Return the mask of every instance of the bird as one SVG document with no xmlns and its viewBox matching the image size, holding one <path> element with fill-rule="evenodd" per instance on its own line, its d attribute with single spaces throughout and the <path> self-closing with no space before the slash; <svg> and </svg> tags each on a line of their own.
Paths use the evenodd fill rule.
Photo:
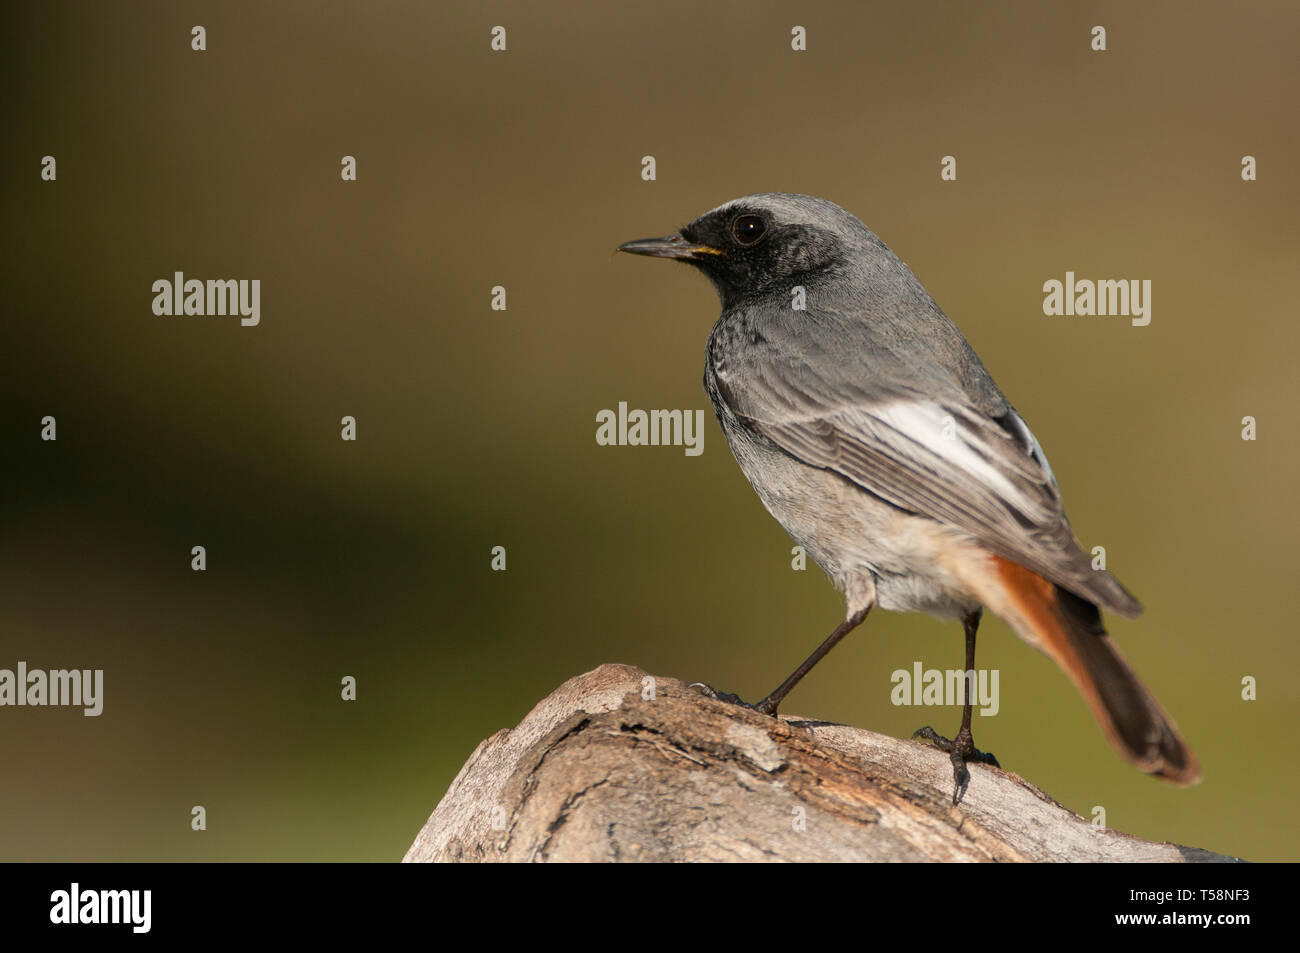
<svg viewBox="0 0 1300 953">
<path fill-rule="evenodd" d="M 704 383 L 730 450 L 766 509 L 845 595 L 845 619 L 795 671 L 752 709 L 772 717 L 793 687 L 874 609 L 925 614 L 964 625 L 966 672 L 974 672 L 976 637 L 984 609 L 1000 617 L 1024 642 L 1046 654 L 1075 686 L 1116 752 L 1139 770 L 1184 787 L 1201 780 L 1201 765 L 1170 716 L 1141 681 L 1104 629 L 1100 610 L 1135 619 L 1143 608 L 1109 571 L 1094 567 L 1066 518 L 1057 479 L 1037 438 L 998 387 L 967 340 L 904 263 L 853 214 L 823 198 L 789 193 L 759 193 L 732 200 L 699 216 L 672 235 L 625 242 L 615 252 L 676 260 L 703 272 L 716 290 L 722 311 L 707 338 Z M 966 693 L 961 726 L 951 739 L 926 726 L 913 734 L 948 753 L 953 768 L 953 804 L 959 803 L 971 782 L 967 762 L 1000 766 L 995 757 L 973 746 L 970 691 Z M 737 696 L 702 687 L 707 694 L 744 704 Z"/>
</svg>

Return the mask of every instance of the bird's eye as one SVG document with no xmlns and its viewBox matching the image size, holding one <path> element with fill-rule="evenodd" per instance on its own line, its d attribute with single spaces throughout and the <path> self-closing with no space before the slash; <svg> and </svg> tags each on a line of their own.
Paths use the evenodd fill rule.
<svg viewBox="0 0 1300 953">
<path fill-rule="evenodd" d="M 732 231 L 736 241 L 742 245 L 752 245 L 762 238 L 768 228 L 764 219 L 756 215 L 749 214 L 740 216 L 733 222 Z"/>
</svg>

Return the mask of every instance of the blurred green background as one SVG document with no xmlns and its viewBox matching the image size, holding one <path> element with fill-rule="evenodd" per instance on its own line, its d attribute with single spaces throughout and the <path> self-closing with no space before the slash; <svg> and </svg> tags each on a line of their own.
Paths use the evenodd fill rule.
<svg viewBox="0 0 1300 953">
<path fill-rule="evenodd" d="M 1001 714 L 975 721 L 977 743 L 1085 817 L 1099 804 L 1115 829 L 1263 860 L 1300 858 L 1295 802 L 1297 493 L 1297 92 L 1300 12 L 1294 4 L 661 3 L 6 4 L 3 49 L 3 508 L 0 512 L 0 666 L 105 668 L 105 711 L 0 709 L 0 859 L 398 859 L 480 739 L 514 723 L 562 680 L 612 660 L 761 697 L 840 621 L 843 603 L 819 570 L 791 571 L 789 540 L 746 485 L 708 409 L 704 450 L 597 447 L 594 414 L 604 407 L 709 408 L 701 385 L 704 340 L 718 309 L 708 283 L 684 267 L 609 254 L 620 241 L 668 232 L 719 202 L 762 189 L 816 193 L 849 208 L 899 253 L 970 340 L 1048 451 L 1078 534 L 1147 605 L 1140 621 L 1108 620 L 1113 635 L 1200 752 L 1207 780 L 1192 791 L 1168 788 L 1121 763 L 1058 670 L 991 618 L 982 629 L 979 666 L 1001 669 Z M 786 710 L 904 736 L 924 722 L 955 730 L 959 711 L 891 707 L 891 671 L 961 666 L 960 626 L 881 612 L 835 651 L 790 697 Z M 1069 269 L 1086 278 L 1151 278 L 1153 322 L 1043 316 L 1041 283 Z M 151 283 L 180 269 L 189 277 L 262 279 L 262 320 L 153 316 Z M 359 701 L 338 700 L 342 675 L 358 677 Z M 341 156 L 357 156 L 359 181 L 339 181 Z M 1258 157 L 1259 182 L 1240 181 L 1242 155 Z M 1109 51 L 1089 51 L 1092 25 L 1107 26 Z M 507 26 L 508 53 L 490 52 L 489 30 Z M 792 25 L 808 28 L 808 52 L 790 52 Z M 358 418 L 358 442 L 339 440 L 342 415 Z M 508 571 L 489 571 L 492 546 L 508 547 Z M 940 182 L 940 157 L 957 157 L 958 181 Z M 38 439 L 43 415 L 57 416 L 58 442 Z M 191 546 L 207 546 L 208 571 L 190 571 Z M 208 831 L 189 830 L 193 804 L 208 808 Z M 190 51 L 192 25 L 207 28 L 207 52 Z M 1240 700 L 1245 675 L 1259 678 L 1259 701 Z M 488 307 L 496 284 L 508 288 L 508 312 Z M 57 158 L 57 183 L 38 176 L 45 154 Z M 657 157 L 658 181 L 640 179 L 645 154 Z M 1239 437 L 1246 414 L 1258 418 L 1258 441 Z"/>
</svg>

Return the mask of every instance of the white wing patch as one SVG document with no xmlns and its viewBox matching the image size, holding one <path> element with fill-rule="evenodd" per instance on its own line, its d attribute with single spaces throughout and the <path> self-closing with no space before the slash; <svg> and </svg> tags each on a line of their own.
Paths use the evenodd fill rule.
<svg viewBox="0 0 1300 953">
<path fill-rule="evenodd" d="M 1050 485 L 1057 486 L 1053 471 L 1041 446 L 1027 424 L 1019 414 L 1012 410 L 1009 414 L 1011 421 L 1019 434 L 1029 448 L 1032 456 L 1041 466 Z"/>
<path fill-rule="evenodd" d="M 1035 512 L 1041 509 L 1042 503 L 1028 496 L 995 461 L 1005 461 L 1005 454 L 983 446 L 990 436 L 989 427 L 970 424 L 941 405 L 926 401 L 901 400 L 873 405 L 868 413 L 853 413 L 853 421 L 857 429 L 871 432 L 880 440 L 897 445 L 900 435 L 992 490 L 1001 499 L 1022 511 Z M 883 429 L 881 424 L 895 431 L 893 436 Z M 1000 434 L 993 439 L 1010 439 Z"/>
</svg>

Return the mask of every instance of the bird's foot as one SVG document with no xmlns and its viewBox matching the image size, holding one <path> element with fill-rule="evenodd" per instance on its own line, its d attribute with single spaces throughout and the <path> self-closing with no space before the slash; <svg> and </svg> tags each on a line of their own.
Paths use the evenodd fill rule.
<svg viewBox="0 0 1300 953">
<path fill-rule="evenodd" d="M 696 682 L 689 686 L 705 697 L 722 702 L 739 706 L 766 715 L 775 716 L 775 704 L 765 708 L 766 700 L 755 704 L 751 704 L 745 701 L 738 695 L 728 692 L 717 690 L 702 682 Z"/>
<path fill-rule="evenodd" d="M 938 735 L 931 727 L 927 726 L 915 731 L 911 738 L 923 738 L 949 754 L 954 770 L 954 784 L 953 805 L 958 804 L 965 792 L 971 778 L 966 763 L 971 761 L 1001 767 L 994 754 L 980 751 L 974 747 L 970 729 L 963 727 L 959 732 L 956 738 L 951 740 Z"/>
</svg>

